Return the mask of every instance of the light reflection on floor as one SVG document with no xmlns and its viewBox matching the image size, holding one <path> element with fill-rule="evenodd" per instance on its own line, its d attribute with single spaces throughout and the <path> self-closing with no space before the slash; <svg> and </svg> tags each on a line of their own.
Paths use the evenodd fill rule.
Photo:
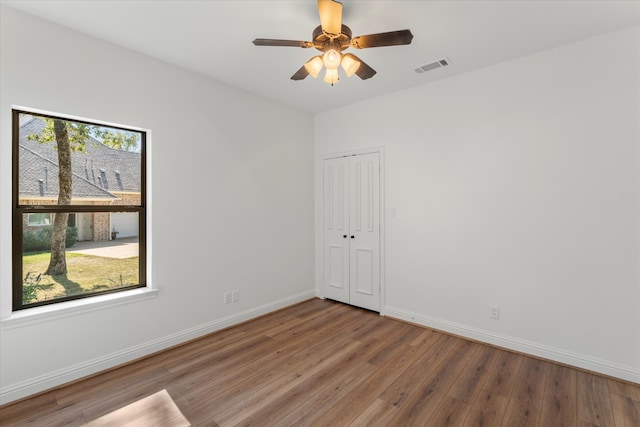
<svg viewBox="0 0 640 427">
<path fill-rule="evenodd" d="M 164 389 L 156 393 L 145 398 L 139 400 L 90 422 L 86 425 L 93 427 L 104 427 L 108 426 L 119 427 L 132 426 L 139 427 L 187 427 L 191 425 L 181 412 L 167 391 Z"/>
</svg>

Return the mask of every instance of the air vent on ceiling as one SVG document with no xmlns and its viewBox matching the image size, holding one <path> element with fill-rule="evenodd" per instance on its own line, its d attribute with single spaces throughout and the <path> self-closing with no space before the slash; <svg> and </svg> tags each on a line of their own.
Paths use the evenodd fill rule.
<svg viewBox="0 0 640 427">
<path fill-rule="evenodd" d="M 447 66 L 451 64 L 451 61 L 446 57 L 442 59 L 437 61 L 435 61 L 417 68 L 415 70 L 416 73 L 424 73 L 424 72 Z"/>
</svg>

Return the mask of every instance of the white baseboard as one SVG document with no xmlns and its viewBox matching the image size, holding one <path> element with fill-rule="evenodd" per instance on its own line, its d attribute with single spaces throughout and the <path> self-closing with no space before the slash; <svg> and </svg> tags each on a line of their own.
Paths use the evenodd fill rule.
<svg viewBox="0 0 640 427">
<path fill-rule="evenodd" d="M 464 337 L 511 350 L 524 353 L 565 364 L 640 384 L 640 370 L 599 359 L 544 345 L 503 335 L 424 315 L 414 313 L 394 307 L 386 306 L 384 310 L 385 316 L 395 318 Z"/>
<path fill-rule="evenodd" d="M 134 360 L 228 327 L 315 297 L 315 289 L 276 301 L 238 313 L 223 318 L 154 340 L 56 371 L 25 381 L 4 387 L 0 391 L 0 404 L 5 404 L 79 379 Z"/>
</svg>

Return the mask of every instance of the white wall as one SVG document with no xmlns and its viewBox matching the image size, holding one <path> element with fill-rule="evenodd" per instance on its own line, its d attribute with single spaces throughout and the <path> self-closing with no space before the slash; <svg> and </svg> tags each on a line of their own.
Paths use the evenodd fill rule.
<svg viewBox="0 0 640 427">
<path fill-rule="evenodd" d="M 6 8 L 2 6 L 0 43 L 0 297 L 3 319 L 10 315 L 11 273 L 11 105 L 18 105 L 150 129 L 152 202 L 151 259 L 153 286 L 160 290 L 156 298 L 33 324 L 11 325 L 4 321 L 0 327 L 0 397 L 2 403 L 33 393 L 218 328 L 313 296 L 313 117 L 169 65 Z M 240 290 L 240 302 L 224 306 L 222 293 L 234 289 Z M 287 125 L 282 127 L 281 118 L 287 117 Z"/>
<path fill-rule="evenodd" d="M 325 154 L 384 145 L 386 161 L 386 262 L 384 314 L 401 318 L 635 381 L 640 383 L 640 156 L 640 28 L 634 27 L 317 115 L 315 121 L 316 167 L 316 205 L 320 205 L 320 165 Z M 500 320 L 489 319 L 489 305 L 500 306 Z M 320 221 L 316 218 L 316 241 L 320 242 Z M 321 295 L 319 271 L 315 280 Z M 398 212 L 394 218 L 388 215 L 393 207 Z M 322 253 L 317 242 L 316 254 Z"/>
</svg>

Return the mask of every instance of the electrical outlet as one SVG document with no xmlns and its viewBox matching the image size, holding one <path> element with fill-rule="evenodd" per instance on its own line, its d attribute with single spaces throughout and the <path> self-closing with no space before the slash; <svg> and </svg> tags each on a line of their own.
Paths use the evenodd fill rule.
<svg viewBox="0 0 640 427">
<path fill-rule="evenodd" d="M 233 291 L 232 292 L 232 302 L 234 302 L 234 303 L 239 301 L 239 290 L 235 290 Z"/>
<path fill-rule="evenodd" d="M 232 293 L 230 292 L 225 292 L 224 295 L 224 304 L 228 304 L 232 302 L 233 302 L 232 297 Z"/>
<path fill-rule="evenodd" d="M 495 319 L 499 319 L 500 317 L 500 307 L 498 306 L 490 306 L 490 318 Z"/>
</svg>

